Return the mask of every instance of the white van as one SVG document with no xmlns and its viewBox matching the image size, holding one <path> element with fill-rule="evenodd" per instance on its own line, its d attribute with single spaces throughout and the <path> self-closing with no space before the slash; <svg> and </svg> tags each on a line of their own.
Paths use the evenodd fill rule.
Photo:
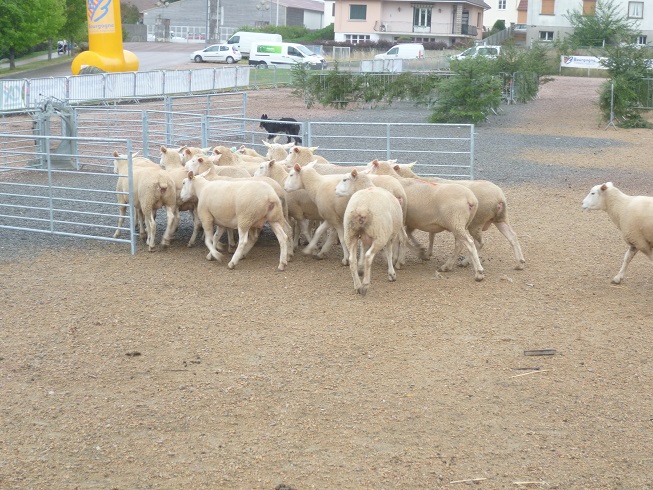
<svg viewBox="0 0 653 490">
<path fill-rule="evenodd" d="M 251 50 L 251 45 L 256 42 L 260 43 L 267 42 L 282 42 L 282 37 L 280 34 L 262 33 L 254 32 L 238 31 L 227 40 L 227 44 L 234 44 L 243 57 L 248 57 Z"/>
<path fill-rule="evenodd" d="M 373 59 L 380 60 L 403 59 L 423 59 L 424 57 L 425 49 L 423 45 L 418 43 L 406 43 L 394 46 L 385 53 L 377 54 Z"/>
<path fill-rule="evenodd" d="M 491 58 L 496 58 L 500 55 L 501 51 L 501 46 L 482 45 L 478 45 L 470 48 L 456 55 L 452 55 L 451 58 L 459 60 L 468 59 L 481 56 Z"/>
<path fill-rule="evenodd" d="M 300 63 L 308 63 L 312 69 L 327 69 L 327 63 L 325 59 L 309 50 L 306 46 L 294 43 L 271 42 L 252 44 L 249 60 L 249 65 L 257 65 L 257 67 L 266 68 L 272 65 L 290 67 L 295 64 Z"/>
</svg>

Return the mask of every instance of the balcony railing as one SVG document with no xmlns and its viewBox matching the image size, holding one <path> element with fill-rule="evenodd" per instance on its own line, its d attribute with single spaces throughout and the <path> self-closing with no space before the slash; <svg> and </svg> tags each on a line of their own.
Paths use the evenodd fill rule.
<svg viewBox="0 0 653 490">
<path fill-rule="evenodd" d="M 433 23 L 429 26 L 416 26 L 410 21 L 391 21 L 379 20 L 375 22 L 374 30 L 381 33 L 402 34 L 417 34 L 439 36 L 465 36 L 476 37 L 478 33 L 476 26 L 468 25 L 462 25 L 459 33 L 455 31 L 454 26 L 451 22 Z"/>
</svg>

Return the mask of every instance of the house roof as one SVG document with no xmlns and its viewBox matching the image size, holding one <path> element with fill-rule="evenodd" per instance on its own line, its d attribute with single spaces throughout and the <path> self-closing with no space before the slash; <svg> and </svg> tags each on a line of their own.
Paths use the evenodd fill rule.
<svg viewBox="0 0 653 490">
<path fill-rule="evenodd" d="M 131 4 L 137 7 L 139 11 L 140 12 L 157 7 L 156 2 L 156 0 L 125 0 L 126 5 L 127 4 Z"/>
<path fill-rule="evenodd" d="M 324 2 L 316 0 L 279 0 L 279 2 L 282 6 L 307 10 L 323 12 L 324 10 Z"/>
</svg>

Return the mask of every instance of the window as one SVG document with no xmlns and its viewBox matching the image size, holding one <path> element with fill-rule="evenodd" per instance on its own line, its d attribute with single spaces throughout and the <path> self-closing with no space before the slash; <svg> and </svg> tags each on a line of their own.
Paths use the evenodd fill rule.
<svg viewBox="0 0 653 490">
<path fill-rule="evenodd" d="M 540 41 L 553 41 L 554 34 L 553 31 L 540 31 L 539 33 L 539 37 Z"/>
<path fill-rule="evenodd" d="M 596 0 L 583 0 L 583 6 L 582 4 L 583 10 L 583 15 L 595 15 L 596 5 Z"/>
<path fill-rule="evenodd" d="M 632 18 L 643 19 L 643 10 L 644 2 L 639 2 L 631 1 L 628 5 L 628 17 Z"/>
<path fill-rule="evenodd" d="M 636 39 L 635 44 L 640 45 L 646 45 L 647 43 L 647 36 L 643 35 L 639 35 L 641 36 L 637 36 Z"/>
<path fill-rule="evenodd" d="M 353 44 L 358 44 L 358 43 L 370 41 L 370 36 L 368 35 L 356 35 L 346 34 L 345 36 L 345 40 Z"/>
<path fill-rule="evenodd" d="M 554 15 L 555 7 L 555 0 L 542 0 L 541 10 L 541 14 L 544 15 Z"/>
<path fill-rule="evenodd" d="M 499 0 L 498 3 L 498 10 L 505 10 L 506 8 L 506 4 L 507 0 Z"/>
<path fill-rule="evenodd" d="M 415 7 L 413 13 L 413 25 L 417 27 L 431 27 L 431 8 Z"/>
<path fill-rule="evenodd" d="M 350 11 L 349 20 L 366 20 L 366 5 L 350 5 Z"/>
</svg>

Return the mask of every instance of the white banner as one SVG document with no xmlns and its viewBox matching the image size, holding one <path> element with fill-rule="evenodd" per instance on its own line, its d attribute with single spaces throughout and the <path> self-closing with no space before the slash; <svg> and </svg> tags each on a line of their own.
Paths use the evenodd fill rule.
<svg viewBox="0 0 653 490">
<path fill-rule="evenodd" d="M 575 68 L 598 69 L 608 69 L 603 65 L 601 64 L 601 60 L 606 60 L 609 58 L 601 58 L 593 56 L 569 56 L 561 55 L 561 61 L 560 66 L 563 67 Z"/>
</svg>

